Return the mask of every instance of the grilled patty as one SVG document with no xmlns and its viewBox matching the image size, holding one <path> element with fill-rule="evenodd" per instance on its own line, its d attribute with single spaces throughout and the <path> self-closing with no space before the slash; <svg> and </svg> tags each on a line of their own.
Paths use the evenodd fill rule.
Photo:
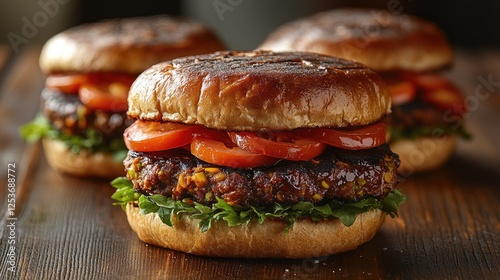
<svg viewBox="0 0 500 280">
<path fill-rule="evenodd" d="M 304 162 L 281 161 L 272 166 L 249 169 L 236 169 L 212 165 L 196 158 L 186 151 L 182 149 L 151 153 L 129 151 L 124 163 L 129 178 L 138 192 L 149 195 L 160 194 L 178 200 L 188 198 L 206 205 L 216 202 L 215 197 L 220 197 L 230 204 L 246 207 L 251 205 L 268 206 L 275 203 L 290 204 L 302 201 L 309 201 L 315 204 L 323 204 L 334 199 L 342 201 L 356 201 L 368 197 L 383 198 L 394 189 L 398 181 L 396 170 L 399 165 L 399 157 L 391 152 L 386 144 L 376 148 L 360 151 L 348 151 L 329 147 L 323 154 L 312 160 Z"/>
<path fill-rule="evenodd" d="M 125 128 L 131 124 L 133 120 L 128 120 L 125 112 L 114 112 L 99 110 L 92 110 L 86 107 L 79 99 L 78 95 L 74 94 L 67 94 L 59 92 L 55 90 L 47 89 L 43 89 L 41 97 L 41 110 L 46 118 L 50 121 L 53 126 L 67 135 L 76 135 L 86 137 L 87 129 L 91 129 L 103 136 L 104 139 L 109 139 L 121 137 Z"/>
</svg>

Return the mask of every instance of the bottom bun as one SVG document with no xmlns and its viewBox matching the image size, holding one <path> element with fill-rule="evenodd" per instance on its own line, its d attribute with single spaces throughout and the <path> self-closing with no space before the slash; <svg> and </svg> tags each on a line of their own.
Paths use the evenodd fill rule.
<svg viewBox="0 0 500 280">
<path fill-rule="evenodd" d="M 315 222 L 307 219 L 296 221 L 292 229 L 288 233 L 284 232 L 285 223 L 274 220 L 266 220 L 263 224 L 253 221 L 245 226 L 228 226 L 226 221 L 220 221 L 212 222 L 211 228 L 203 234 L 198 226 L 198 220 L 190 219 L 186 215 L 173 217 L 173 227 L 168 226 L 162 222 L 156 213 L 146 214 L 141 214 L 140 209 L 132 204 L 128 204 L 126 211 L 129 224 L 141 240 L 150 244 L 196 255 L 218 257 L 251 258 L 306 258 L 330 255 L 351 250 L 372 239 L 382 224 L 385 216 L 383 212 L 377 209 L 358 215 L 354 224 L 349 227 L 344 226 L 339 219 Z"/>
<path fill-rule="evenodd" d="M 125 175 L 124 167 L 122 162 L 118 162 L 113 159 L 112 155 L 98 152 L 99 153 L 91 153 L 83 151 L 77 154 L 71 152 L 71 151 L 63 142 L 56 140 L 44 138 L 42 141 L 45 155 L 50 166 L 54 169 L 60 172 L 77 176 L 111 178 Z"/>
<path fill-rule="evenodd" d="M 419 173 L 433 170 L 438 168 L 446 163 L 453 153 L 456 145 L 456 135 L 446 135 L 438 138 L 424 137 L 413 139 L 403 139 L 390 143 L 390 147 L 393 152 L 399 155 L 401 163 L 397 171 L 403 176 L 408 176 L 414 173 Z"/>
</svg>

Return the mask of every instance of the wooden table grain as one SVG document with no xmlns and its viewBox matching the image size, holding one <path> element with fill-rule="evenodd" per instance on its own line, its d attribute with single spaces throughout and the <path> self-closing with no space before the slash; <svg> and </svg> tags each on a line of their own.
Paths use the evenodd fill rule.
<svg viewBox="0 0 500 280">
<path fill-rule="evenodd" d="M 33 118 L 37 114 L 44 78 L 38 67 L 39 47 L 27 47 L 17 54 L 4 45 L 0 50 L 0 146 L 1 150 L 0 185 L 1 242 L 0 247 L 0 279 L 255 279 L 500 279 L 500 50 L 458 50 L 454 68 L 446 74 L 463 89 L 472 110 L 466 117 L 468 130 L 474 134 L 473 141 L 459 141 L 456 153 L 444 168 L 430 173 L 403 177 L 400 186 L 409 199 L 400 209 L 400 217 L 396 219 L 386 218 L 384 225 L 372 240 L 353 251 L 338 255 L 298 260 L 254 260 L 199 257 L 156 247 L 141 242 L 131 230 L 121 209 L 112 205 L 111 194 L 115 191 L 106 180 L 88 180 L 58 174 L 49 168 L 40 144 L 28 144 L 21 140 L 17 132 L 19 126 Z M 9 212 L 7 176 L 8 163 L 14 163 L 16 168 L 15 212 Z M 15 221 L 15 230 L 9 227 Z M 16 242 L 12 248 L 11 240 Z"/>
</svg>

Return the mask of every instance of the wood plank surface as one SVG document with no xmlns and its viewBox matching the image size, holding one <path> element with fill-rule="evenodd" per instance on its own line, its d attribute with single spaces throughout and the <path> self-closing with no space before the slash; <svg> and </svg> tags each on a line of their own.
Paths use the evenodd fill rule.
<svg viewBox="0 0 500 280">
<path fill-rule="evenodd" d="M 0 145 L 1 151 L 0 182 L 1 208 L 0 279 L 251 279 L 494 279 L 499 277 L 500 261 L 500 131 L 500 86 L 494 86 L 489 94 L 484 93 L 467 118 L 467 128 L 475 135 L 472 141 L 460 141 L 453 159 L 443 168 L 435 172 L 402 178 L 401 187 L 409 201 L 400 208 L 400 217 L 396 219 L 386 218 L 384 225 L 372 240 L 353 251 L 338 255 L 299 260 L 252 260 L 199 257 L 156 247 L 142 243 L 131 230 L 121 209 L 112 205 L 111 195 L 114 191 L 106 181 L 88 180 L 58 174 L 49 168 L 42 150 L 39 144 L 26 144 L 18 137 L 17 128 L 36 115 L 43 81 L 37 62 L 39 48 L 29 48 L 11 58 L 4 57 L 13 54 L 0 48 L 0 61 L 11 61 L 0 85 Z M 477 51 L 459 50 L 455 67 L 448 74 L 472 100 L 482 77 L 500 82 L 500 51 Z M 17 163 L 15 253 L 14 272 L 9 271 L 9 240 L 6 169 L 9 162 Z"/>
</svg>

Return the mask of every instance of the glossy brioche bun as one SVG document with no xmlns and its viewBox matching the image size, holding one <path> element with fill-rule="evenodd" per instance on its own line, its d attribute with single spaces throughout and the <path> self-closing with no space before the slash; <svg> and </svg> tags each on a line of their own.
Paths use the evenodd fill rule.
<svg viewBox="0 0 500 280">
<path fill-rule="evenodd" d="M 394 14 L 384 10 L 347 8 L 345 9 L 337 9 L 321 13 L 283 25 L 269 35 L 257 49 L 280 51 L 308 51 L 350 59 L 360 62 L 377 71 L 399 70 L 420 71 L 427 71 L 442 68 L 452 63 L 452 50 L 443 33 L 437 26 L 430 22 L 405 14 Z"/>
<path fill-rule="evenodd" d="M 415 139 L 401 139 L 389 143 L 391 150 L 398 155 L 401 162 L 397 172 L 403 176 L 408 176 L 414 173 L 420 173 L 436 169 L 445 164 L 452 155 L 454 151 L 456 143 L 456 136 L 454 135 L 447 134 L 438 138 L 426 137 L 422 137 Z"/>
<path fill-rule="evenodd" d="M 42 71 L 47 74 L 74 72 L 112 72 L 138 74 L 153 64 L 183 56 L 207 53 L 225 49 L 223 44 L 208 28 L 197 22 L 183 18 L 178 18 L 166 16 L 150 16 L 109 20 L 77 26 L 62 32 L 49 39 L 42 49 L 39 61 Z"/>
<path fill-rule="evenodd" d="M 390 112 L 390 94 L 382 79 L 378 74 L 361 64 L 346 60 L 304 52 L 277 53 L 269 52 L 246 52 L 226 51 L 205 55 L 181 58 L 155 65 L 145 71 L 136 79 L 129 92 L 128 102 L 129 106 L 128 117 L 150 121 L 170 121 L 201 125 L 214 129 L 255 131 L 262 130 L 288 130 L 301 127 L 341 127 L 370 124 L 379 120 Z"/>
<path fill-rule="evenodd" d="M 316 222 L 306 219 L 298 220 L 288 233 L 284 233 L 285 223 L 267 219 L 262 225 L 255 220 L 244 226 L 228 226 L 226 221 L 213 222 L 211 228 L 203 234 L 198 226 L 198 220 L 190 219 L 185 215 L 181 217 L 174 215 L 173 222 L 175 226 L 171 227 L 164 224 L 156 213 L 141 214 L 138 207 L 128 204 L 126 210 L 127 217 L 130 225 L 137 234 L 140 240 L 150 244 L 197 255 L 217 257 L 258 258 L 291 258 L 295 259 L 324 256 L 352 250 L 364 243 L 371 240 L 383 222 L 385 214 L 379 209 L 359 214 L 354 224 L 349 227 L 344 226 L 339 219 Z"/>
<path fill-rule="evenodd" d="M 54 169 L 60 172 L 77 176 L 108 178 L 114 178 L 118 176 L 124 176 L 125 172 L 124 167 L 122 162 L 113 160 L 112 155 L 98 152 L 96 153 L 91 153 L 83 151 L 77 154 L 72 153 L 70 149 L 61 141 L 46 138 L 42 138 L 42 142 L 45 155 L 50 166 Z"/>
</svg>

